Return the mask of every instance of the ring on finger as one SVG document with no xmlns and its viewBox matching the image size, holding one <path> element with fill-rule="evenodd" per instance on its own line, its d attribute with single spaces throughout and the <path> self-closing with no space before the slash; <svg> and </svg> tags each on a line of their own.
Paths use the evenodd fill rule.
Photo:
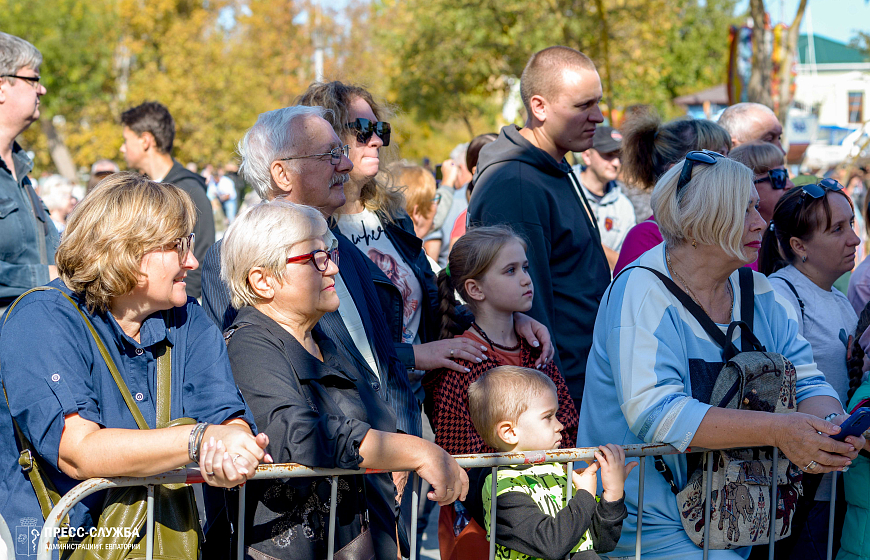
<svg viewBox="0 0 870 560">
<path fill-rule="evenodd" d="M 240 454 L 235 454 L 232 459 L 232 463 L 235 464 L 236 460 L 242 455 Z"/>
<path fill-rule="evenodd" d="M 450 352 L 450 356 L 453 357 L 454 355 L 454 349 L 451 349 Z"/>
<path fill-rule="evenodd" d="M 811 471 L 815 469 L 815 467 L 819 464 L 814 460 L 813 460 L 803 469 L 806 471 Z"/>
<path fill-rule="evenodd" d="M 213 472 L 206 472 L 205 474 L 208 476 L 213 476 L 216 474 Z"/>
<path fill-rule="evenodd" d="M 449 492 L 452 492 L 453 490 L 453 488 L 447 488 L 448 493 Z"/>
</svg>

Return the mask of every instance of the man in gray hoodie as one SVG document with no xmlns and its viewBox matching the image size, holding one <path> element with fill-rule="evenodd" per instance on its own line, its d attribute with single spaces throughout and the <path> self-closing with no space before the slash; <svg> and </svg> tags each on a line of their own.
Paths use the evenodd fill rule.
<svg viewBox="0 0 870 560">
<path fill-rule="evenodd" d="M 596 126 L 604 120 L 599 106 L 602 96 L 601 83 L 593 62 L 585 55 L 569 47 L 553 46 L 533 55 L 524 70 L 521 79 L 521 94 L 528 116 L 522 130 L 513 125 L 503 128 L 497 140 L 482 149 L 474 182 L 475 186 L 469 209 L 469 220 L 472 225 L 509 224 L 528 241 L 528 256 L 535 292 L 533 307 L 528 314 L 549 327 L 556 344 L 556 361 L 579 411 L 583 392 L 587 357 L 592 343 L 592 331 L 601 298 L 610 281 L 610 271 L 601 243 L 600 235 L 591 209 L 570 166 L 564 157 L 569 151 L 581 152 L 591 147 Z"/>
</svg>

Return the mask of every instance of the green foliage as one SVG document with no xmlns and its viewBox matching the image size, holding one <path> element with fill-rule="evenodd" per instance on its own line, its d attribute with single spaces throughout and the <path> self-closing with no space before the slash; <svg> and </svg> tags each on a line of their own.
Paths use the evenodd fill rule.
<svg viewBox="0 0 870 560">
<path fill-rule="evenodd" d="M 870 33 L 860 31 L 856 31 L 856 35 L 849 41 L 849 46 L 859 49 L 864 52 L 865 59 L 870 60 Z"/>
<path fill-rule="evenodd" d="M 350 3 L 341 11 L 326 9 L 315 19 L 315 0 L 0 0 L 4 31 L 27 38 L 44 53 L 42 75 L 49 92 L 43 99 L 43 119 L 61 116 L 53 121 L 79 166 L 85 167 L 99 157 L 119 158 L 121 111 L 146 100 L 159 100 L 172 111 L 178 126 L 174 156 L 183 161 L 220 164 L 232 159 L 237 142 L 261 112 L 291 104 L 313 79 L 314 21 L 319 21 L 326 54 L 325 78 L 363 84 L 391 108 L 395 151 L 402 157 L 442 159 L 455 144 L 506 124 L 500 113 L 512 81 L 518 78 L 532 52 L 559 43 L 584 51 L 597 63 L 605 88 L 605 102 L 617 109 L 650 102 L 667 116 L 675 115 L 672 98 L 721 83 L 726 79 L 727 35 L 737 0 L 546 0 L 536 3 L 521 0 L 385 0 Z M 23 141 L 37 153 L 37 171 L 52 168 L 41 127 L 32 126 Z M 230 25 L 225 24 L 229 10 L 234 16 Z"/>
</svg>

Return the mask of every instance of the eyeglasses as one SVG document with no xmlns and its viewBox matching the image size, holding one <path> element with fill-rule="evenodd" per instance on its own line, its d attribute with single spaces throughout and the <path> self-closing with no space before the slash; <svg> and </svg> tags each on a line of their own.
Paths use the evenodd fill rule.
<svg viewBox="0 0 870 560">
<path fill-rule="evenodd" d="M 801 188 L 803 192 L 801 194 L 801 203 L 802 205 L 807 194 L 812 198 L 817 199 L 824 197 L 827 191 L 835 192 L 843 189 L 842 185 L 834 179 L 826 178 L 821 181 L 817 184 L 813 184 L 803 185 Z"/>
<path fill-rule="evenodd" d="M 310 261 L 319 272 L 325 272 L 330 261 L 334 262 L 338 267 L 339 261 L 339 254 L 338 249 L 326 250 L 318 249 L 306 254 L 287 258 L 287 263 L 297 263 L 304 264 Z"/>
<path fill-rule="evenodd" d="M 340 147 L 337 147 L 328 152 L 324 153 L 301 156 L 294 156 L 282 158 L 279 158 L 278 161 L 285 161 L 298 159 L 317 158 L 328 156 L 330 156 L 330 161 L 332 165 L 337 165 L 340 163 L 342 156 L 348 157 L 349 153 L 349 145 L 345 145 Z"/>
<path fill-rule="evenodd" d="M 38 76 L 25 76 L 10 74 L 0 75 L 0 77 L 10 78 L 15 78 L 23 80 L 28 81 L 34 89 L 38 89 L 40 82 L 41 77 L 37 75 Z"/>
<path fill-rule="evenodd" d="M 767 176 L 754 180 L 754 185 L 766 181 L 770 181 L 772 190 L 783 190 L 787 188 L 787 182 L 789 178 L 789 172 L 785 169 L 770 169 Z"/>
<path fill-rule="evenodd" d="M 357 118 L 354 122 L 345 124 L 345 128 L 352 129 L 357 131 L 356 137 L 359 142 L 364 144 L 368 143 L 374 132 L 382 141 L 384 147 L 389 146 L 390 142 L 391 126 L 389 122 L 374 122 L 364 118 Z"/>
<path fill-rule="evenodd" d="M 177 238 L 174 242 L 175 248 L 178 253 L 180 265 L 184 263 L 193 247 L 195 239 L 195 234 L 193 233 L 188 234 L 190 235 Z"/>
<path fill-rule="evenodd" d="M 701 163 L 709 165 L 713 165 L 717 162 L 717 158 L 726 158 L 721 154 L 708 150 L 702 150 L 700 151 L 691 151 L 686 154 L 685 159 L 679 179 L 676 191 L 677 194 L 688 184 L 691 179 L 693 167 L 695 163 Z"/>
<path fill-rule="evenodd" d="M 442 195 L 440 194 L 436 194 L 432 199 L 432 201 L 433 203 L 438 204 L 440 203 L 442 199 Z"/>
</svg>

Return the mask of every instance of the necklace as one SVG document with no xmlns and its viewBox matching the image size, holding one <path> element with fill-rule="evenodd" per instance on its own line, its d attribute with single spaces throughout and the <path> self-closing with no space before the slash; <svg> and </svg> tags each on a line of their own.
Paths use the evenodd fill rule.
<svg viewBox="0 0 870 560">
<path fill-rule="evenodd" d="M 519 339 L 515 346 L 511 347 L 504 346 L 493 342 L 483 330 L 479 326 L 476 322 L 472 322 L 472 326 L 490 346 L 493 349 L 497 348 L 502 350 L 511 352 L 519 350 L 521 347 L 521 342 Z"/>
<path fill-rule="evenodd" d="M 692 300 L 709 316 L 712 316 L 700 302 L 683 277 L 677 272 L 672 263 L 670 251 L 665 250 L 666 255 L 667 265 L 673 274 L 681 283 Z M 732 315 L 733 317 L 734 295 L 730 285 L 730 282 L 726 281 L 726 290 L 730 297 L 730 308 L 729 320 Z"/>
</svg>

